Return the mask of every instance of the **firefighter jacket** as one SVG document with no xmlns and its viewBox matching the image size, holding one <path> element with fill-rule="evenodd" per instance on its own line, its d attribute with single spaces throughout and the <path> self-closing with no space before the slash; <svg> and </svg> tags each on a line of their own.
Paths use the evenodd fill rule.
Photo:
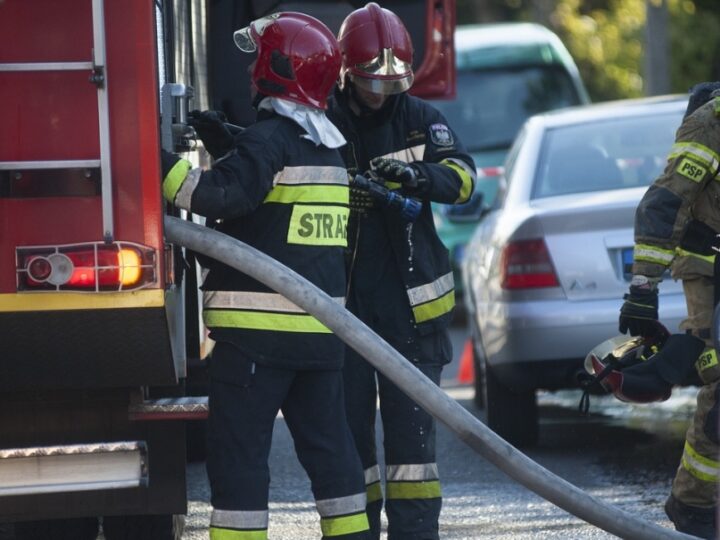
<svg viewBox="0 0 720 540">
<path fill-rule="evenodd" d="M 685 118 L 677 132 L 675 142 L 668 157 L 668 162 L 663 174 L 659 176 L 644 195 L 636 212 L 634 260 L 633 273 L 659 278 L 667 267 L 671 265 L 674 279 L 681 279 L 696 275 L 712 277 L 715 252 L 712 247 L 716 235 L 720 230 L 720 97 L 716 97 Z"/>
<path fill-rule="evenodd" d="M 349 109 L 347 93 L 337 90 L 329 103 L 328 116 L 340 130 L 348 142 L 341 150 L 348 168 L 361 172 L 368 171 L 370 160 L 377 157 L 395 158 L 415 165 L 428 181 L 422 193 L 404 193 L 422 199 L 422 209 L 416 221 L 410 227 L 395 209 L 383 207 L 379 209 L 397 266 L 400 270 L 408 301 L 414 317 L 414 322 L 422 335 L 448 327 L 454 305 L 454 281 L 448 252 L 436 233 L 430 202 L 461 203 L 468 201 L 474 189 L 476 174 L 474 162 L 439 111 L 424 101 L 404 93 L 390 97 L 380 112 L 366 117 L 358 117 Z M 356 222 L 352 213 L 348 237 L 351 251 L 356 249 Z M 398 184 L 386 183 L 388 188 L 401 188 Z"/>
<path fill-rule="evenodd" d="M 300 274 L 332 297 L 342 303 L 345 290 L 344 250 L 347 245 L 346 230 L 349 211 L 349 195 L 347 171 L 337 150 L 319 146 L 302 136 L 306 133 L 292 120 L 275 114 L 261 111 L 258 122 L 236 136 L 234 150 L 213 165 L 212 170 L 189 169 L 189 162 L 179 161 L 163 182 L 163 195 L 177 206 L 214 220 L 218 230 L 256 248 Z M 214 340 L 231 342 L 254 360 L 277 367 L 293 369 L 339 369 L 342 364 L 344 345 L 329 329 L 291 302 L 251 277 L 213 260 L 203 284 L 204 321 Z"/>
</svg>

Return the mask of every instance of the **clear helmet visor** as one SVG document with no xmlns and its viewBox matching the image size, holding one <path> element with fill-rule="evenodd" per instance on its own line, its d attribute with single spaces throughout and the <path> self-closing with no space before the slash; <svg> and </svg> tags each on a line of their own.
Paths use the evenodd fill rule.
<svg viewBox="0 0 720 540">
<path fill-rule="evenodd" d="M 233 35 L 233 39 L 235 44 L 242 52 L 247 53 L 254 53 L 257 49 L 257 45 L 251 34 L 251 28 L 248 26 L 234 32 Z"/>
<path fill-rule="evenodd" d="M 252 22 L 247 26 L 234 32 L 233 37 L 234 43 L 242 52 L 251 53 L 257 51 L 257 43 L 254 36 L 262 36 L 267 27 L 280 17 L 280 13 L 276 13 L 256 20 Z"/>
</svg>

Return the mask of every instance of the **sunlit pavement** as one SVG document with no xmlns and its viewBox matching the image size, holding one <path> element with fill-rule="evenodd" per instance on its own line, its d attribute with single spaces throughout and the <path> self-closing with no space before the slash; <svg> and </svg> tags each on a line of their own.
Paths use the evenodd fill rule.
<svg viewBox="0 0 720 540">
<path fill-rule="evenodd" d="M 662 510 L 681 451 L 685 430 L 695 406 L 696 388 L 675 389 L 671 400 L 658 404 L 633 406 L 609 397 L 591 397 L 589 417 L 578 413 L 579 391 L 543 392 L 539 394 L 541 421 L 540 444 L 525 453 L 546 468 L 594 496 L 627 512 L 665 527 L 671 527 Z M 440 536 L 443 540 L 487 539 L 504 540 L 566 539 L 604 539 L 616 537 L 582 521 L 539 497 L 498 470 L 440 425 L 438 432 L 438 461 L 443 487 L 444 507 L 441 515 Z M 279 417 L 276 426 L 270 465 L 272 475 L 269 538 L 276 540 L 319 539 L 319 521 L 312 499 L 309 482 L 295 455 L 290 436 L 283 420 Z M 204 462 L 188 466 L 188 485 L 189 505 L 184 539 L 206 539 L 211 509 Z M 465 337 L 464 330 L 455 328 L 452 333 L 457 358 L 445 371 L 442 386 L 448 394 L 482 420 L 484 414 L 472 405 L 472 386 L 456 384 L 457 363 Z"/>
</svg>

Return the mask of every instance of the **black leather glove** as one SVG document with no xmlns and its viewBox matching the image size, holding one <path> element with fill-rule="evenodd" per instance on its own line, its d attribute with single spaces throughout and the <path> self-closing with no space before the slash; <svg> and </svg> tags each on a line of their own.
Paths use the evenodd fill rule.
<svg viewBox="0 0 720 540">
<path fill-rule="evenodd" d="M 175 165 L 180 159 L 177 155 L 169 152 L 161 148 L 161 168 L 162 176 L 161 180 L 164 180 Z"/>
<path fill-rule="evenodd" d="M 624 295 L 624 302 L 620 310 L 619 323 L 619 331 L 623 334 L 629 331 L 630 335 L 635 336 L 652 337 L 658 332 L 658 293 L 656 284 L 650 283 L 645 276 L 634 276 L 633 281 L 641 284 L 631 284 L 628 293 Z"/>
<path fill-rule="evenodd" d="M 371 160 L 370 164 L 375 174 L 384 180 L 399 183 L 406 187 L 413 189 L 417 189 L 424 180 L 421 176 L 420 171 L 412 165 L 397 159 L 379 157 Z"/>
<path fill-rule="evenodd" d="M 222 112 L 213 110 L 203 111 L 193 110 L 188 115 L 188 122 L 195 130 L 198 136 L 206 149 L 214 159 L 218 159 L 223 156 L 233 148 L 233 135 L 226 125 L 227 120 L 225 116 Z"/>
</svg>

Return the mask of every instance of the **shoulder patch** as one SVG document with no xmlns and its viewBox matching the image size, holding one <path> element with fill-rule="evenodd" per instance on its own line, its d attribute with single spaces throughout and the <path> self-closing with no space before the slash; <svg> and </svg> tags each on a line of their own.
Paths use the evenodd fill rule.
<svg viewBox="0 0 720 540">
<path fill-rule="evenodd" d="M 676 168 L 677 173 L 686 177 L 695 182 L 699 182 L 704 177 L 707 172 L 706 168 L 687 158 L 683 158 Z"/>
<path fill-rule="evenodd" d="M 450 146 L 454 144 L 454 139 L 452 133 L 447 125 L 441 123 L 431 124 L 429 129 L 431 141 L 435 144 L 439 146 Z"/>
</svg>

